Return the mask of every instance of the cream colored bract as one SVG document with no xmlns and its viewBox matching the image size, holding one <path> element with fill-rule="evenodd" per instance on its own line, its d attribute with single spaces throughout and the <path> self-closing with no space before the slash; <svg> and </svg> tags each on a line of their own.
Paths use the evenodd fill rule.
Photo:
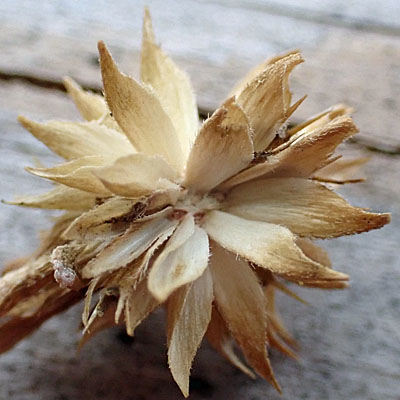
<svg viewBox="0 0 400 400">
<path fill-rule="evenodd" d="M 21 124 L 67 162 L 50 168 L 26 168 L 29 172 L 55 182 L 54 190 L 40 196 L 23 196 L 13 203 L 23 206 L 65 210 L 36 253 L 25 261 L 11 264 L 0 281 L 0 314 L 9 317 L 1 324 L 0 351 L 6 351 L 47 319 L 85 297 L 83 316 L 84 332 L 81 344 L 100 330 L 115 324 L 125 324 L 128 334 L 133 335 L 136 327 L 159 305 L 165 306 L 167 317 L 168 359 L 172 374 L 184 395 L 188 395 L 190 369 L 197 350 L 205 334 L 213 346 L 236 366 L 249 375 L 255 376 L 235 353 L 233 342 L 237 343 L 250 367 L 280 390 L 269 363 L 268 344 L 294 357 L 294 341 L 283 327 L 275 311 L 274 294 L 277 289 L 298 298 L 284 284 L 282 278 L 306 287 L 345 288 L 349 276 L 333 269 L 326 253 L 311 241 L 316 238 L 324 239 L 364 232 L 389 223 L 389 214 L 376 214 L 354 207 L 321 183 L 345 183 L 359 180 L 353 173 L 365 159 L 344 161 L 333 155 L 337 145 L 358 132 L 346 107 L 339 104 L 300 125 L 287 129 L 287 120 L 304 98 L 292 104 L 288 83 L 290 73 L 303 59 L 296 51 L 269 60 L 251 72 L 213 114 L 201 125 L 190 80 L 156 44 L 148 11 L 144 19 L 140 82 L 121 73 L 103 42 L 98 43 L 105 97 L 85 92 L 70 79 L 65 80 L 66 87 L 86 122 L 34 122 L 20 116 Z M 90 309 L 94 292 L 100 293 L 96 305 Z"/>
</svg>

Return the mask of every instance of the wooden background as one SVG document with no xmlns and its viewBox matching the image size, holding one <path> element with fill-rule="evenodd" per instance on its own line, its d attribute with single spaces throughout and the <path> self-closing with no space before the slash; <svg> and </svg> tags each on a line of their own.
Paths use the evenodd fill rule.
<svg viewBox="0 0 400 400">
<path fill-rule="evenodd" d="M 358 109 L 355 118 L 362 131 L 354 141 L 343 146 L 343 153 L 372 156 L 366 168 L 367 183 L 340 188 L 340 192 L 354 204 L 378 211 L 391 211 L 393 219 L 391 225 L 379 231 L 322 243 L 330 252 L 336 268 L 352 275 L 351 287 L 345 291 L 328 292 L 302 289 L 296 289 L 311 305 L 305 306 L 284 297 L 279 299 L 284 320 L 302 346 L 299 364 L 272 351 L 272 361 L 285 394 L 281 397 L 261 380 L 253 381 L 235 370 L 204 344 L 194 364 L 191 394 L 192 399 L 371 399 L 400 399 L 400 264 L 397 252 L 400 240 L 400 137 L 399 133 L 400 57 L 400 2 L 396 0 L 269 1 L 247 0 L 155 0 L 146 2 L 153 15 L 157 38 L 163 46 L 191 75 L 201 110 L 213 110 L 246 71 L 266 57 L 294 48 L 303 49 L 306 62 L 293 74 L 292 83 L 295 100 L 307 92 L 308 98 L 293 118 L 298 121 L 338 102 L 346 102 Z M 78 119 L 76 111 L 59 86 L 63 76 L 70 75 L 88 88 L 100 89 L 100 79 L 96 49 L 97 40 L 104 40 L 125 72 L 137 76 L 144 1 L 0 0 L 0 198 L 10 200 L 15 194 L 41 192 L 49 185 L 23 171 L 37 156 L 48 166 L 58 160 L 17 125 L 15 116 L 22 114 L 38 120 L 54 118 Z M 0 399 L 177 399 L 181 397 L 167 370 L 163 314 L 155 315 L 141 327 L 133 341 L 128 340 L 118 328 L 99 335 L 76 355 L 81 304 L 48 322 L 36 334 L 0 358 Z M 37 231 L 49 225 L 49 213 L 0 205 L 0 264 L 30 252 L 37 245 Z"/>
</svg>

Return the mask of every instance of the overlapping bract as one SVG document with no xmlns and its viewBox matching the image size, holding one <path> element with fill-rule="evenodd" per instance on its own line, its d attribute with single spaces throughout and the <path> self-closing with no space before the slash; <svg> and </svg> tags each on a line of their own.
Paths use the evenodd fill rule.
<svg viewBox="0 0 400 400">
<path fill-rule="evenodd" d="M 375 214 L 351 205 L 320 182 L 343 183 L 359 180 L 352 174 L 365 160 L 342 161 L 333 155 L 337 146 L 357 132 L 347 107 L 339 105 L 298 126 L 288 129 L 286 121 L 304 99 L 292 104 L 288 83 L 290 71 L 303 60 L 297 51 L 266 61 L 239 84 L 228 99 L 200 126 L 193 92 L 189 79 L 156 44 L 148 11 L 144 20 L 140 82 L 121 73 L 104 44 L 98 43 L 106 103 L 101 96 L 85 92 L 71 80 L 65 80 L 66 87 L 86 122 L 34 122 L 22 117 L 20 123 L 67 162 L 51 168 L 27 168 L 30 173 L 55 181 L 55 190 L 40 196 L 23 196 L 13 203 L 25 206 L 67 210 L 44 239 L 40 249 L 28 260 L 11 264 L 0 282 L 0 315 L 9 317 L 1 325 L 0 351 L 5 351 L 50 317 L 85 297 L 82 344 L 98 331 L 115 324 L 125 323 L 128 334 L 133 335 L 136 327 L 158 306 L 165 305 L 167 312 L 168 359 L 172 374 L 184 395 L 188 395 L 190 369 L 197 350 L 204 336 L 227 359 L 250 376 L 254 374 L 235 353 L 234 342 L 240 347 L 246 360 L 256 372 L 280 390 L 268 360 L 268 344 L 293 357 L 295 344 L 280 322 L 274 307 L 274 291 L 281 290 L 296 297 L 283 283 L 281 278 L 306 286 L 324 288 L 346 288 L 348 276 L 333 269 L 325 252 L 311 241 L 315 238 L 329 238 L 358 233 L 381 227 L 389 221 L 389 214 Z M 92 296 L 98 291 L 96 305 L 91 309 Z"/>
</svg>

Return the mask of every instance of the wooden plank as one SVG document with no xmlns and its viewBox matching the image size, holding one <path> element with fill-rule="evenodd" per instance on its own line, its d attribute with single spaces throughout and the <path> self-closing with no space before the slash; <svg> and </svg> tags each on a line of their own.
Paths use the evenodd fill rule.
<svg viewBox="0 0 400 400">
<path fill-rule="evenodd" d="M 312 305 L 308 307 L 279 295 L 279 307 L 289 329 L 301 344 L 301 364 L 272 352 L 272 362 L 284 391 L 284 397 L 277 395 L 270 386 L 261 380 L 254 381 L 235 370 L 205 344 L 196 359 L 192 375 L 194 379 L 190 398 L 196 400 L 230 398 L 234 400 L 245 399 L 297 400 L 301 398 L 316 399 L 375 399 L 398 400 L 399 362 L 400 357 L 398 308 L 400 303 L 398 257 L 394 251 L 400 240 L 400 158 L 377 153 L 367 166 L 368 182 L 340 189 L 353 204 L 393 213 L 393 223 L 384 229 L 365 234 L 321 243 L 329 250 L 337 269 L 348 272 L 352 278 L 352 286 L 348 290 L 330 292 L 293 288 Z M 111 400 L 136 398 L 176 400 L 180 394 L 170 375 L 166 364 L 164 326 L 162 312 L 145 322 L 138 331 L 134 342 L 121 338 L 118 328 L 98 336 L 76 355 L 77 332 L 82 304 L 49 321 L 34 335 L 0 358 L 0 398 L 12 398 L 24 400 L 85 399 L 107 398 Z M 16 123 L 16 115 L 21 112 L 37 119 L 56 117 L 74 118 L 77 114 L 65 96 L 57 91 L 35 88 L 31 86 L 0 82 L 0 138 L 2 145 L 0 151 L 0 198 L 10 199 L 14 194 L 44 190 L 48 185 L 22 170 L 35 155 L 49 165 L 58 160 Z M 0 264 L 33 250 L 36 245 L 36 229 L 48 226 L 47 213 L 0 204 Z M 344 150 L 364 155 L 372 155 L 351 143 Z"/>
<path fill-rule="evenodd" d="M 389 148 L 398 149 L 400 145 L 397 126 L 398 94 L 400 83 L 400 43 L 397 36 L 357 30 L 357 23 L 340 26 L 300 17 L 309 11 L 324 16 L 339 13 L 350 20 L 358 15 L 367 30 L 369 19 L 381 25 L 398 23 L 400 15 L 397 2 L 390 0 L 384 8 L 376 2 L 347 2 L 337 0 L 328 7 L 320 2 L 304 2 L 299 5 L 301 15 L 284 16 L 285 12 L 273 13 L 269 9 L 277 3 L 282 10 L 296 10 L 293 0 L 282 0 L 278 2 L 244 1 L 228 2 L 202 1 L 154 0 L 151 4 L 157 35 L 166 49 L 192 76 L 201 108 L 214 109 L 226 95 L 237 80 L 250 68 L 268 56 L 293 48 L 302 48 L 307 62 L 294 73 L 293 84 L 296 98 L 306 93 L 310 95 L 295 117 L 302 119 L 334 103 L 346 101 L 357 109 L 357 121 L 365 138 Z M 105 40 L 124 71 L 137 77 L 142 11 L 145 0 L 135 2 L 123 1 L 106 5 L 100 2 L 52 2 L 48 0 L 39 3 L 5 0 L 0 3 L 0 35 L 3 39 L 0 43 L 0 72 L 11 75 L 15 73 L 60 81 L 63 76 L 70 75 L 86 85 L 100 88 L 100 78 L 97 62 L 96 43 L 99 38 Z"/>
<path fill-rule="evenodd" d="M 313 0 L 300 1 L 296 0 L 274 0 L 270 1 L 260 0 L 219 0 L 218 4 L 225 4 L 223 6 L 256 10 L 261 13 L 266 13 L 274 15 L 288 16 L 292 18 L 320 23 L 323 24 L 348 27 L 359 30 L 373 31 L 398 36 L 400 32 L 400 21 L 398 17 L 400 10 L 400 3 L 396 0 L 386 0 L 382 2 L 359 0 L 345 1 L 347 0 L 332 0 L 328 2 Z M 212 0 L 208 0 L 209 3 L 218 3 Z"/>
</svg>

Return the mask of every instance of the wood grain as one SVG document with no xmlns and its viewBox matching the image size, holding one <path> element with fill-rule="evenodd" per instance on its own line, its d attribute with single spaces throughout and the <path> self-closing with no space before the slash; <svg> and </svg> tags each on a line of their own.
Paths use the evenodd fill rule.
<svg viewBox="0 0 400 400">
<path fill-rule="evenodd" d="M 263 57 L 294 47 L 303 47 L 307 61 L 292 78 L 296 98 L 307 92 L 310 96 L 296 115 L 300 120 L 335 102 L 346 101 L 358 109 L 356 119 L 365 139 L 394 150 L 400 145 L 397 125 L 398 95 L 400 87 L 400 54 L 397 33 L 399 25 L 398 1 L 390 0 L 384 3 L 336 0 L 329 2 L 282 0 L 192 1 L 154 0 L 150 2 L 158 37 L 164 46 L 193 77 L 200 106 L 213 109 L 238 78 Z M 366 168 L 368 182 L 339 188 L 340 192 L 353 204 L 379 211 L 392 211 L 393 222 L 382 230 L 321 243 L 329 252 L 337 269 L 351 274 L 351 287 L 347 290 L 330 292 L 292 287 L 312 305 L 308 307 L 280 295 L 279 302 L 284 321 L 301 345 L 300 364 L 272 352 L 272 362 L 284 392 L 282 398 L 261 380 L 253 381 L 232 368 L 205 344 L 196 358 L 192 376 L 191 399 L 318 399 L 379 399 L 398 400 L 400 375 L 399 320 L 400 295 L 398 284 L 400 276 L 397 249 L 400 238 L 400 156 L 369 152 L 365 147 L 350 143 L 342 147 L 345 154 L 373 156 Z M 173 399 L 182 398 L 167 369 L 163 312 L 154 316 L 139 329 L 134 341 L 127 339 L 117 327 L 96 337 L 77 355 L 78 328 L 82 304 L 48 322 L 34 335 L 0 358 L 0 398 L 29 400 L 78 399 Z M 62 76 L 71 75 L 86 85 L 100 88 L 100 78 L 95 50 L 98 38 L 106 41 L 124 70 L 137 76 L 138 57 L 143 1 L 97 2 L 4 0 L 0 4 L 0 72 L 9 77 L 16 74 L 59 83 Z M 29 175 L 22 169 L 37 157 L 47 166 L 59 160 L 15 122 L 17 115 L 22 114 L 37 120 L 54 119 L 79 119 L 73 105 L 61 91 L 42 88 L 20 80 L 5 80 L 0 78 L 0 199 L 10 200 L 16 194 L 40 192 L 49 187 L 48 182 Z M 0 204 L 0 264 L 28 253 L 37 246 L 37 231 L 50 225 L 50 212 L 26 209 Z"/>
</svg>

